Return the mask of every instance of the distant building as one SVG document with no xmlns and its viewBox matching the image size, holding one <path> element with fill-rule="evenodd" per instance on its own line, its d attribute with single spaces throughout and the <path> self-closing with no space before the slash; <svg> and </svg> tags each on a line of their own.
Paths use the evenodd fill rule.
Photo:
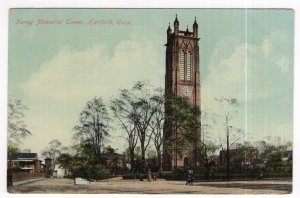
<svg viewBox="0 0 300 198">
<path fill-rule="evenodd" d="M 19 172 L 36 173 L 44 173 L 45 169 L 44 170 L 45 166 L 46 165 L 42 164 L 42 161 L 38 159 L 38 157 L 37 153 L 16 153 L 16 154 L 12 156 L 12 159 L 8 161 L 8 168 L 12 168 L 19 169 Z"/>
<path fill-rule="evenodd" d="M 230 162 L 236 163 L 240 163 L 241 166 L 252 166 L 257 162 L 258 156 L 258 150 L 256 149 L 250 149 L 248 153 L 246 155 L 242 150 L 238 149 L 230 149 L 229 152 L 229 156 Z M 221 166 L 225 166 L 227 157 L 227 150 L 221 150 L 219 156 L 220 160 L 220 164 Z"/>
<path fill-rule="evenodd" d="M 114 174 L 118 174 L 124 172 L 126 170 L 125 155 L 113 152 L 107 152 L 103 154 L 103 157 L 105 160 L 106 165 L 111 168 L 111 173 Z"/>
<path fill-rule="evenodd" d="M 213 166 L 219 166 L 220 164 L 220 157 L 217 155 L 211 155 L 213 156 L 208 156 L 208 163 Z"/>
</svg>

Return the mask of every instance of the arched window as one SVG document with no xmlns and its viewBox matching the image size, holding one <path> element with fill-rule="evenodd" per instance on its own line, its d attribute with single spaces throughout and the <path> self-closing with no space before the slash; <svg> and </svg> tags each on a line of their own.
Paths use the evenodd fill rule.
<svg viewBox="0 0 300 198">
<path fill-rule="evenodd" d="M 185 80 L 184 76 L 185 78 L 185 61 L 186 57 L 184 51 L 181 51 L 180 54 L 180 58 L 179 56 L 180 60 L 180 80 Z"/>
<path fill-rule="evenodd" d="M 187 55 L 187 64 L 186 79 L 187 81 L 191 81 L 192 67 L 192 56 L 191 52 L 188 52 Z"/>
<path fill-rule="evenodd" d="M 185 53 L 184 51 L 180 51 L 179 58 L 180 80 L 183 81 L 191 81 L 192 79 L 192 53 L 190 52 Z"/>
</svg>

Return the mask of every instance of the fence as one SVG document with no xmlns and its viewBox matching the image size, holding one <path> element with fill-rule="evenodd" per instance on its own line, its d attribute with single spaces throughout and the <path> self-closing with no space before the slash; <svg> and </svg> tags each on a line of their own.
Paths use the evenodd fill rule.
<svg viewBox="0 0 300 198">
<path fill-rule="evenodd" d="M 45 173 L 30 173 L 20 172 L 18 173 L 12 173 L 12 181 L 17 181 L 29 179 L 40 178 L 44 178 L 45 176 L 46 178 Z"/>
</svg>

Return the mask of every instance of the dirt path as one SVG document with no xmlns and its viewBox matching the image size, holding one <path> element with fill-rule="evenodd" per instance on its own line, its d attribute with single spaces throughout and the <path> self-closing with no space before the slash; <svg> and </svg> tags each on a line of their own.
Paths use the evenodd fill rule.
<svg viewBox="0 0 300 198">
<path fill-rule="evenodd" d="M 89 185 L 83 186 L 74 185 L 73 179 L 50 179 L 48 180 L 38 181 L 36 182 L 8 188 L 8 192 L 13 193 L 49 193 L 80 194 L 91 193 L 95 194 L 102 193 L 133 193 L 137 194 L 141 193 L 152 194 L 170 194 L 177 193 L 208 194 L 282 194 L 291 193 L 292 189 L 292 180 L 270 180 L 248 181 L 211 182 L 195 182 L 193 186 L 186 186 L 184 181 L 168 181 L 162 180 L 150 182 L 144 181 L 143 182 L 136 180 L 127 180 L 115 179 L 98 182 L 93 182 Z"/>
</svg>

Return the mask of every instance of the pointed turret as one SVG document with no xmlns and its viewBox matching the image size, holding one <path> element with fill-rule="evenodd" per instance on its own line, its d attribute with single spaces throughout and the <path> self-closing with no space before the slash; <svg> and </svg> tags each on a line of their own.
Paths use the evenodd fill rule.
<svg viewBox="0 0 300 198">
<path fill-rule="evenodd" d="M 193 33 L 194 37 L 196 37 L 197 39 L 198 35 L 198 25 L 196 20 L 196 16 L 195 19 L 193 26 Z"/>
<path fill-rule="evenodd" d="M 170 27 L 170 22 L 167 30 L 167 34 L 168 36 L 171 35 L 172 31 L 172 29 Z"/>
<path fill-rule="evenodd" d="M 174 23 L 174 31 L 175 35 L 178 35 L 179 31 L 179 22 L 177 18 L 177 13 L 176 16 Z"/>
</svg>

